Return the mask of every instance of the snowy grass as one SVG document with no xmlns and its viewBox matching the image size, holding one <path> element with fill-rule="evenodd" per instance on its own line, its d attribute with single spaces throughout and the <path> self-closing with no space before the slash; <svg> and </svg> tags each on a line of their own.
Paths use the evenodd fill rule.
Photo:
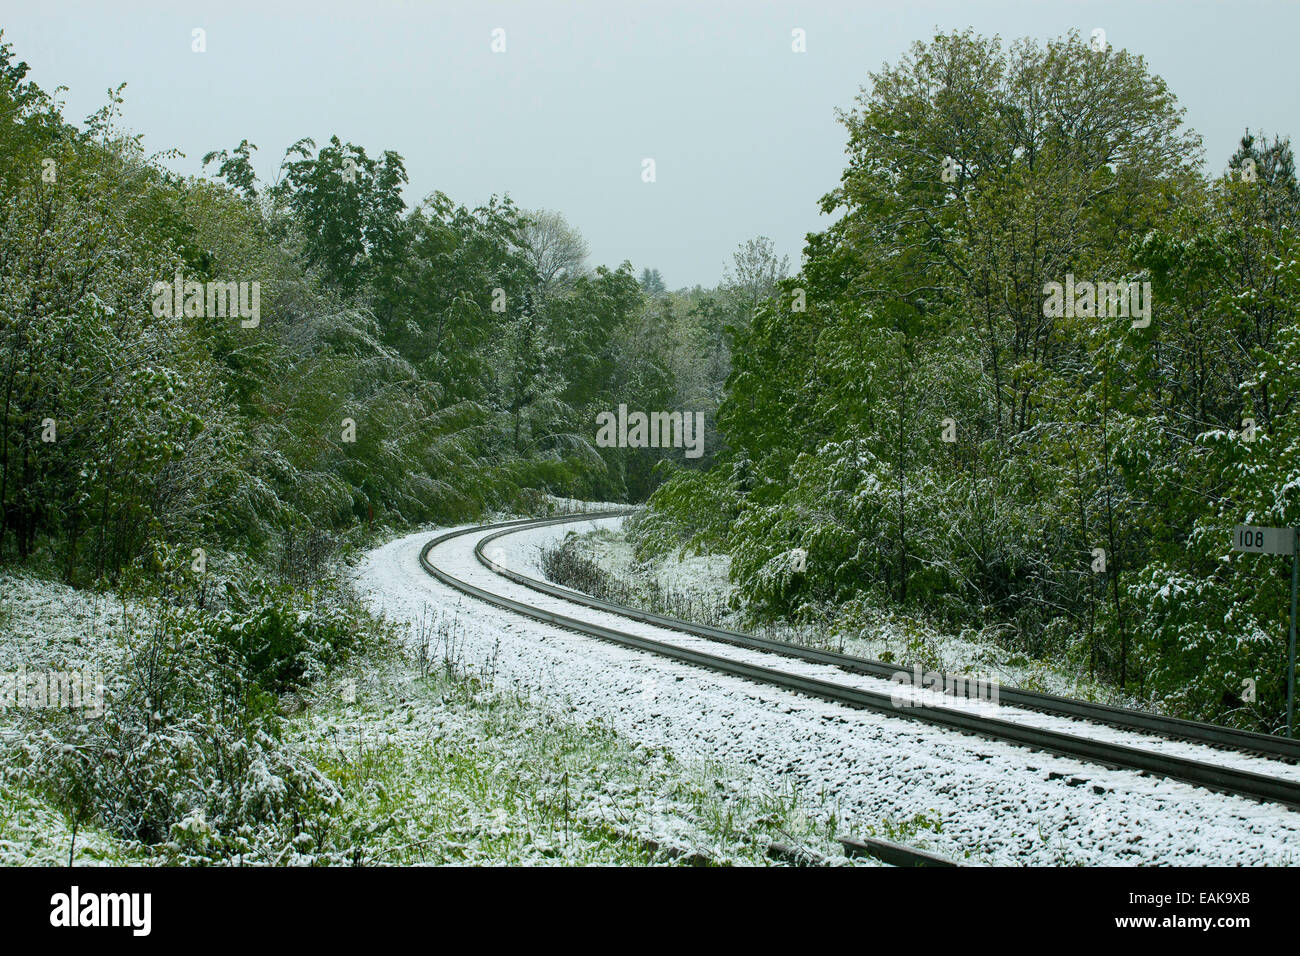
<svg viewBox="0 0 1300 956">
<path fill-rule="evenodd" d="M 331 676 L 285 697 L 284 746 L 303 757 L 330 782 L 339 797 L 326 818 L 309 826 L 277 857 L 260 856 L 261 862 L 379 864 L 643 865 L 650 864 L 770 865 L 769 844 L 778 843 L 841 862 L 833 812 L 807 813 L 808 800 L 793 792 L 771 793 L 756 786 L 745 769 L 715 762 L 687 765 L 669 751 L 632 742 L 601 721 L 579 722 L 566 702 L 498 682 L 491 659 L 469 667 L 461 653 L 456 616 L 430 614 L 414 628 L 419 639 L 406 648 L 389 641 L 368 642 L 368 652 Z M 202 817 L 183 823 L 195 836 L 147 846 L 85 821 L 76 828 L 43 786 L 19 769 L 34 728 L 51 729 L 40 715 L 0 712 L 0 865 L 67 865 L 109 865 L 220 862 L 200 855 Z M 123 637 L 141 613 L 110 594 L 87 593 L 29 575 L 0 576 L 0 668 L 73 666 L 91 659 L 111 675 L 123 666 Z"/>
<path fill-rule="evenodd" d="M 470 669 L 457 659 L 456 618 L 428 616 L 407 660 L 372 661 L 354 676 L 355 702 L 326 694 L 315 700 L 295 721 L 297 735 L 343 795 L 342 818 L 358 833 L 356 862 L 390 864 L 634 865 L 651 864 L 766 865 L 773 842 L 839 857 L 834 820 L 805 817 L 796 794 L 769 794 L 754 787 L 745 772 L 720 765 L 686 766 L 667 751 L 632 743 L 601 722 L 578 723 L 563 702 L 542 699 L 520 688 L 494 687 L 491 662 Z"/>
<path fill-rule="evenodd" d="M 0 866 L 24 866 L 109 865 L 147 865 L 150 861 L 148 854 L 101 828 L 83 826 L 78 829 L 72 861 L 68 854 L 73 845 L 71 825 L 64 814 L 45 799 L 6 773 L 0 776 Z"/>
<path fill-rule="evenodd" d="M 76 589 L 31 575 L 0 573 L 0 672 L 11 673 L 21 668 L 67 670 L 90 664 L 110 670 L 119 658 L 115 637 L 123 626 L 126 607 L 114 597 Z M 12 749 L 24 745 L 23 724 L 17 713 L 0 711 L 0 860 L 0 865 L 68 865 L 73 829 L 63 812 L 24 780 L 11 758 Z M 138 865 L 148 860 L 134 846 L 99 827 L 78 827 L 72 862 L 76 865 Z"/>
<path fill-rule="evenodd" d="M 131 612 L 125 604 L 112 595 L 80 590 L 35 576 L 0 573 L 0 671 L 11 672 L 21 667 L 61 669 L 115 659 L 118 653 L 115 635 L 119 634 Z"/>
</svg>

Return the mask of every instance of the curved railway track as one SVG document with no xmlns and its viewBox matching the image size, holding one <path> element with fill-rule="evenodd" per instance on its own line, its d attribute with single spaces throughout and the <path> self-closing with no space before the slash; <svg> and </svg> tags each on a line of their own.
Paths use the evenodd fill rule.
<svg viewBox="0 0 1300 956">
<path fill-rule="evenodd" d="M 859 709 L 870 710 L 1111 767 L 1142 772 L 1225 793 L 1300 808 L 1300 782 L 1207 762 L 1219 748 L 1290 761 L 1300 758 L 1300 745 L 1296 741 L 1012 688 L 999 688 L 1003 704 L 1127 730 L 1136 730 L 1206 746 L 1205 761 L 939 706 L 896 707 L 891 695 L 677 645 L 534 606 L 461 580 L 436 567 L 428 557 L 436 546 L 460 536 L 491 530 L 475 547 L 476 557 L 485 567 L 511 581 L 552 598 L 716 642 L 781 657 L 831 665 L 848 672 L 888 679 L 902 668 L 875 661 L 696 624 L 606 602 L 517 573 L 486 557 L 484 549 L 505 534 L 556 524 L 623 516 L 632 508 L 540 519 L 523 519 L 447 533 L 426 542 L 419 555 L 424 570 L 449 587 L 490 604 L 533 619 L 627 647 Z"/>
</svg>

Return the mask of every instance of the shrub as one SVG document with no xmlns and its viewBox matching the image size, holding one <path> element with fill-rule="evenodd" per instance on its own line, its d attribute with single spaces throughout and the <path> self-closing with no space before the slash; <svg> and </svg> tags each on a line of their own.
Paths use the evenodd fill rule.
<svg viewBox="0 0 1300 956">
<path fill-rule="evenodd" d="M 297 688 L 321 675 L 346 656 L 356 643 L 361 629 L 359 621 L 347 611 L 330 608 L 308 608 L 293 600 L 282 600 L 263 605 L 241 615 L 226 609 L 214 616 L 207 626 L 217 643 L 237 656 L 246 677 L 268 692 L 278 694 Z"/>
</svg>

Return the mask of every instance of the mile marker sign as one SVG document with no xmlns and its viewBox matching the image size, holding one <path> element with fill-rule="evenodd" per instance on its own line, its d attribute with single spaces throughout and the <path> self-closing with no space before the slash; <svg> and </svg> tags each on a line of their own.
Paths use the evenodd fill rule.
<svg viewBox="0 0 1300 956">
<path fill-rule="evenodd" d="M 1242 525 L 1235 528 L 1233 534 L 1233 549 L 1238 551 L 1271 554 L 1293 554 L 1295 549 L 1295 530 L 1290 528 L 1255 527 Z"/>
<path fill-rule="evenodd" d="M 1269 554 L 1288 554 L 1293 556 L 1290 621 L 1288 646 L 1287 699 L 1287 736 L 1293 736 L 1297 640 L 1297 608 L 1300 601 L 1300 528 L 1269 528 L 1242 525 L 1234 528 L 1232 548 L 1238 551 Z"/>
</svg>

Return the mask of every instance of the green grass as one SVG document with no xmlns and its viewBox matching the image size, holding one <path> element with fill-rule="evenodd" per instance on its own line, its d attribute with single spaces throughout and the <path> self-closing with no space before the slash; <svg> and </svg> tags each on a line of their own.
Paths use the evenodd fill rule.
<svg viewBox="0 0 1300 956">
<path fill-rule="evenodd" d="M 529 865 L 768 865 L 772 841 L 839 860 L 836 811 L 815 795 L 810 800 L 792 789 L 772 793 L 754 784 L 750 768 L 714 762 L 684 763 L 669 750 L 637 744 L 600 720 L 582 722 L 564 701 L 514 687 L 494 686 L 491 663 L 472 673 L 456 664 L 458 623 L 452 620 L 439 635 L 444 656 L 406 656 L 389 628 L 374 622 L 375 639 L 361 642 L 362 653 L 333 676 L 285 696 L 284 747 L 313 763 L 338 792 L 299 820 L 290 846 L 263 855 L 263 861 L 295 863 Z M 70 819 L 25 762 L 11 759 L 0 766 L 0 865 L 66 865 L 74 841 Z M 166 840 L 146 847 L 102 827 L 82 825 L 75 836 L 75 865 L 240 862 L 241 858 L 213 853 L 204 831 L 175 827 Z M 44 715 L 0 715 L 2 747 L 15 758 L 32 721 L 45 728 Z M 0 614 L 39 634 L 69 631 L 64 620 L 46 620 L 0 602 Z M 345 676 L 356 682 L 356 699 L 346 703 L 336 691 Z"/>
<path fill-rule="evenodd" d="M 602 723 L 577 724 L 560 706 L 517 693 L 491 690 L 477 680 L 440 671 L 402 686 L 397 703 L 377 688 L 373 697 L 360 692 L 355 704 L 326 700 L 297 720 L 317 764 L 344 795 L 339 814 L 355 834 L 356 863 L 464 863 L 641 865 L 659 863 L 766 864 L 768 843 L 815 844 L 818 852 L 829 853 L 832 831 L 802 816 L 796 794 L 770 795 L 752 788 L 742 774 L 717 765 L 685 766 L 668 753 L 633 744 Z"/>
<path fill-rule="evenodd" d="M 71 823 L 62 811 L 49 803 L 45 797 L 17 781 L 0 775 L 0 866 L 67 866 L 72 848 L 74 865 L 147 865 L 150 861 L 148 855 L 109 832 L 93 826 L 78 828 L 74 848 Z"/>
</svg>

